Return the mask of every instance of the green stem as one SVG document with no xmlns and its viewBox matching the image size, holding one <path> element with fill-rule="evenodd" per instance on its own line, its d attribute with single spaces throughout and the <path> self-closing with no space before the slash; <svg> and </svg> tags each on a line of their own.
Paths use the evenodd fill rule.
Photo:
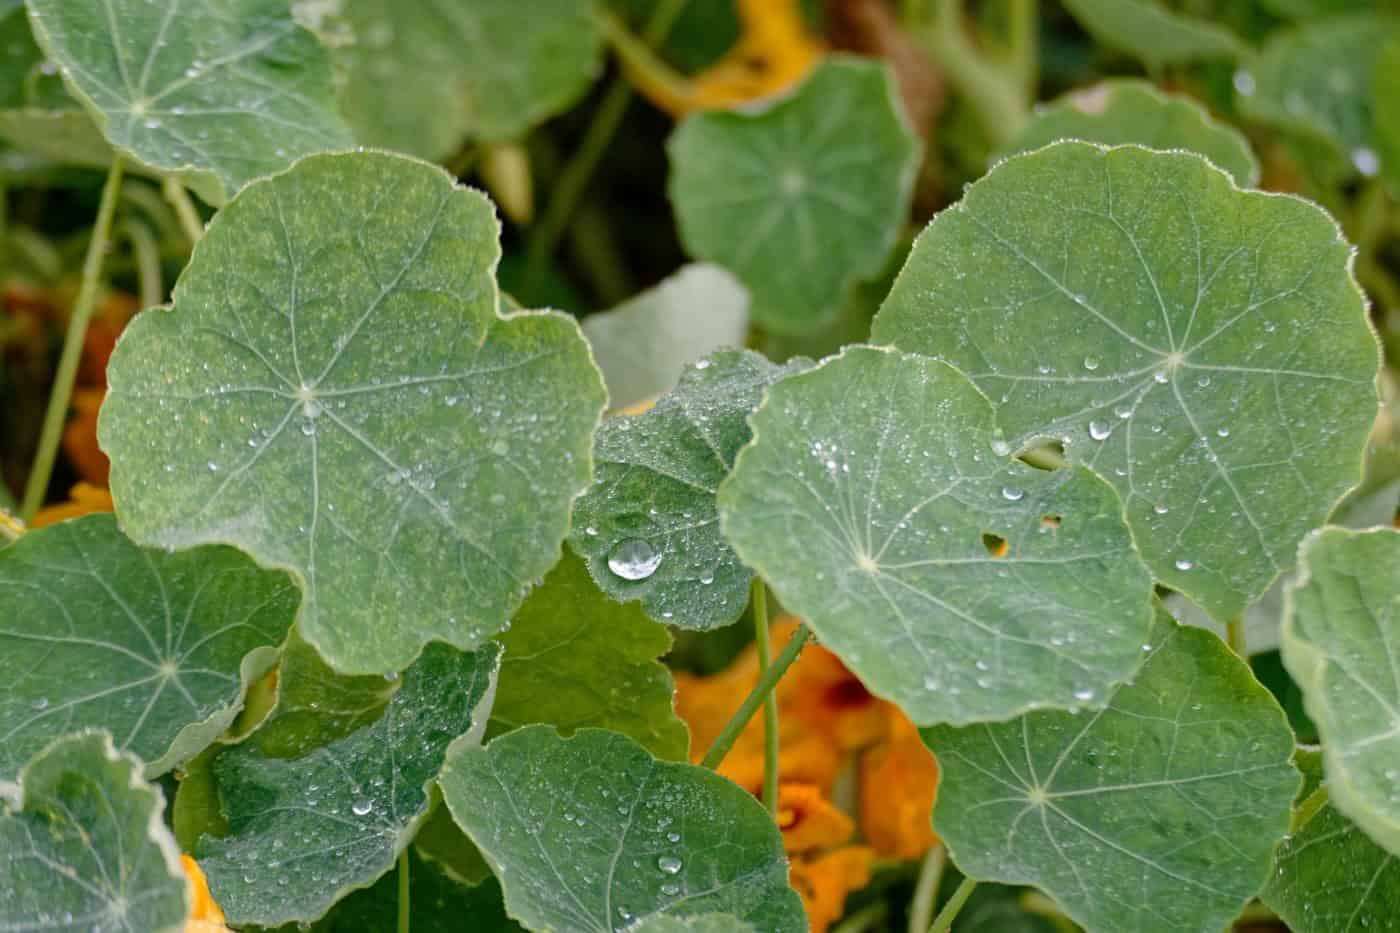
<svg viewBox="0 0 1400 933">
<path fill-rule="evenodd" d="M 38 445 L 21 504 L 20 518 L 27 523 L 32 519 L 44 500 L 62 434 L 87 328 L 96 304 L 103 262 L 108 248 L 123 171 L 122 158 L 115 156 L 103 189 L 98 214 L 84 261 L 79 292 L 70 318 Z"/>
<path fill-rule="evenodd" d="M 162 184 L 162 193 L 174 209 L 179 220 L 182 230 L 192 245 L 197 244 L 203 236 L 205 227 L 193 202 L 183 184 L 176 177 L 166 177 Z"/>
<path fill-rule="evenodd" d="M 1330 793 L 1326 784 L 1322 784 L 1299 805 L 1294 811 L 1291 818 L 1290 833 L 1296 833 L 1304 827 L 1330 799 Z"/>
<path fill-rule="evenodd" d="M 939 887 L 946 864 L 946 851 L 941 844 L 934 844 L 927 853 L 921 866 L 913 899 L 911 903 L 907 928 L 910 933 L 924 933 L 930 926 Z"/>
<path fill-rule="evenodd" d="M 1008 15 L 1008 53 L 1010 70 L 1017 78 L 1024 100 L 1034 100 L 1039 64 L 1038 43 L 1039 5 L 1038 0 L 1010 0 Z"/>
<path fill-rule="evenodd" d="M 1247 642 L 1243 615 L 1238 615 L 1226 621 L 1226 641 L 1231 650 L 1244 660 L 1248 661 Z"/>
<path fill-rule="evenodd" d="M 761 799 L 771 815 L 776 816 L 777 808 L 777 791 L 779 772 L 780 743 L 778 706 L 776 692 L 770 691 L 764 701 L 764 767 Z M 755 646 L 761 677 L 770 667 L 770 645 L 766 587 L 761 578 L 754 576 L 751 603 L 755 633 Z"/>
<path fill-rule="evenodd" d="M 970 41 L 966 30 L 962 0 L 935 0 L 933 21 L 925 36 L 928 46 L 960 95 L 965 98 L 978 116 L 980 124 L 996 148 L 1009 143 L 1029 119 L 1029 99 L 1019 74 L 1008 74 L 1003 64 L 987 59 Z"/>
<path fill-rule="evenodd" d="M 971 878 L 965 877 L 938 915 L 927 933 L 948 933 L 953 922 L 962 908 L 977 886 L 978 882 Z"/>
<path fill-rule="evenodd" d="M 136 262 L 141 308 L 149 308 L 161 304 L 164 297 L 164 287 L 159 244 L 149 226 L 143 221 L 130 217 L 122 225 L 122 232 L 131 246 Z"/>
<path fill-rule="evenodd" d="M 398 857 L 398 906 L 397 933 L 410 933 L 410 909 L 411 903 L 408 852 L 406 848 Z"/>
<path fill-rule="evenodd" d="M 885 920 L 889 912 L 889 906 L 883 901 L 876 901 L 849 915 L 836 926 L 831 929 L 831 933 L 864 933 L 875 928 Z"/>
<path fill-rule="evenodd" d="M 811 635 L 810 630 L 804 625 L 799 625 L 782 651 L 761 675 L 757 683 L 707 751 L 701 763 L 703 767 L 714 769 L 719 766 L 759 707 L 797 657 Z"/>
</svg>

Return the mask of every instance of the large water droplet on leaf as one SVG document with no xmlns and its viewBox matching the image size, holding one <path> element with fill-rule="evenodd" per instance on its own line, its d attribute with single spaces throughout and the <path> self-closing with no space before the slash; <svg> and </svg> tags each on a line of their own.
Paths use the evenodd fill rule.
<svg viewBox="0 0 1400 933">
<path fill-rule="evenodd" d="M 662 560 L 662 553 L 657 551 L 650 543 L 642 539 L 626 539 L 615 546 L 608 559 L 608 566 L 612 573 L 626 580 L 637 581 L 649 578 L 656 570 Z"/>
</svg>

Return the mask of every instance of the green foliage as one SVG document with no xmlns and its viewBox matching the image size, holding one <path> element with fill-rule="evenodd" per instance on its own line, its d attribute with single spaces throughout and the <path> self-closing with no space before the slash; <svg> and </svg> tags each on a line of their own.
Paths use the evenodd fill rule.
<svg viewBox="0 0 1400 933">
<path fill-rule="evenodd" d="M 1228 30 L 1211 22 L 1175 12 L 1162 0 L 1063 0 L 1065 7 L 1094 35 L 1105 44 L 1132 54 L 1153 70 L 1159 70 L 1164 66 L 1201 60 L 1234 58 L 1242 52 L 1241 42 Z"/>
</svg>

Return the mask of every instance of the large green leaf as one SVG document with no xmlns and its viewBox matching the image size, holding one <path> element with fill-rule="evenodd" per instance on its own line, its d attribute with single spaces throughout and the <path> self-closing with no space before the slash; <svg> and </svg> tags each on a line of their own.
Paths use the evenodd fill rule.
<svg viewBox="0 0 1400 933">
<path fill-rule="evenodd" d="M 272 665 L 294 619 L 298 603 L 298 591 L 284 574 L 262 570 L 234 548 L 208 547 L 173 554 L 139 548 L 122 535 L 111 515 L 92 515 L 29 532 L 0 552 L 0 602 L 5 620 L 0 626 L 0 778 L 12 778 L 26 760 L 62 734 L 90 727 L 110 731 L 118 747 L 146 761 L 146 776 L 159 774 L 195 755 L 227 728 L 241 707 L 245 688 Z"/>
<path fill-rule="evenodd" d="M 1310 537 L 1301 548 L 1299 579 L 1287 590 L 1282 645 L 1284 664 L 1303 690 L 1305 708 L 1319 728 L 1331 797 L 1339 810 L 1389 851 L 1400 855 L 1400 660 L 1400 533 L 1392 528 L 1356 532 L 1330 527 Z"/>
<path fill-rule="evenodd" d="M 633 928 L 634 933 L 757 933 L 752 925 L 738 919 L 731 914 L 710 913 L 701 916 L 685 917 L 677 917 L 662 915 L 654 915 Z"/>
<path fill-rule="evenodd" d="M 174 547 L 220 541 L 244 548 L 263 564 L 291 569 L 305 588 L 300 630 L 335 669 L 349 674 L 402 670 L 431 639 L 470 649 L 497 632 L 535 581 L 557 561 L 572 501 L 589 483 L 592 436 L 605 403 L 601 380 L 575 323 L 561 314 L 496 315 L 497 224 L 485 197 L 456 187 L 442 170 L 404 157 L 366 152 L 309 157 L 284 174 L 251 185 L 214 219 L 174 290 L 174 308 L 148 310 L 130 324 L 109 365 L 110 390 L 99 420 L 99 439 L 112 460 L 112 490 L 124 529 L 140 542 Z"/>
<path fill-rule="evenodd" d="M 646 618 L 638 607 L 619 604 L 598 591 L 583 561 L 567 550 L 562 561 L 526 600 L 507 631 L 498 637 L 505 650 L 492 716 L 493 733 L 537 722 L 556 726 L 565 736 L 582 727 L 606 728 L 628 735 L 662 759 L 684 759 L 689 745 L 688 730 L 673 708 L 674 685 L 668 668 L 656 659 L 670 650 L 671 636 L 665 627 Z"/>
<path fill-rule="evenodd" d="M 1064 5 L 1087 30 L 1103 43 L 1129 52 L 1155 71 L 1165 66 L 1202 60 L 1235 58 L 1244 50 L 1235 34 L 1215 23 L 1181 14 L 1169 9 L 1159 0 L 1063 0 Z"/>
<path fill-rule="evenodd" d="M 886 65 L 835 56 L 816 68 L 796 91 L 755 111 L 713 111 L 694 114 L 682 123 L 668 145 L 673 166 L 669 187 L 683 241 L 692 256 L 716 262 L 734 272 L 750 291 L 752 320 L 772 332 L 795 334 L 808 332 L 831 320 L 839 312 L 846 291 L 857 281 L 878 274 L 908 213 L 920 148 L 896 102 L 892 75 Z"/>
<path fill-rule="evenodd" d="M 196 852 L 213 894 L 231 923 L 267 925 L 316 920 L 347 892 L 371 884 L 389 870 L 427 814 L 430 789 L 451 746 L 472 746 L 483 736 L 500 652 L 494 645 L 466 654 L 444 645 L 431 645 L 402 676 L 402 683 L 380 718 L 357 731 L 292 760 L 268 757 L 248 743 L 228 748 L 213 764 L 228 835 L 202 837 Z"/>
<path fill-rule="evenodd" d="M 899 703 L 916 723 L 996 721 L 1037 707 L 1101 706 L 1110 688 L 1130 677 L 1140 664 L 1151 620 L 1149 575 L 1134 552 L 1118 498 L 1107 484 L 1082 467 L 1047 472 L 1024 465 L 999 446 L 992 406 L 967 378 L 946 364 L 892 350 L 856 347 L 810 371 L 776 383 L 751 421 L 755 441 L 741 452 L 718 497 L 724 534 L 744 561 L 770 583 L 786 608 L 805 620 L 873 692 Z"/>
<path fill-rule="evenodd" d="M 595 444 L 596 482 L 576 503 L 570 542 L 588 561 L 591 573 L 603 591 L 616 600 L 638 600 L 651 618 L 688 629 L 707 630 L 727 625 L 738 619 L 747 605 L 752 572 L 740 562 L 721 535 L 714 495 L 731 468 L 736 453 L 751 438 L 747 417 L 758 405 L 765 389 L 777 379 L 806 367 L 810 361 L 799 360 L 780 367 L 751 351 L 729 349 L 712 354 L 684 371 L 679 385 L 643 415 L 610 419 L 599 430 Z"/>
<path fill-rule="evenodd" d="M 1298 810 L 1312 812 L 1301 826 L 1289 835 L 1275 854 L 1275 869 L 1259 897 L 1296 933 L 1393 933 L 1400 930 L 1400 858 L 1380 848 L 1328 801 L 1305 797 Z M 1310 782 L 1322 780 L 1322 754 L 1300 749 L 1296 760 Z"/>
<path fill-rule="evenodd" d="M 633 741 L 613 732 L 589 729 L 563 740 L 549 727 L 532 726 L 499 737 L 486 746 L 453 749 L 439 782 L 454 818 L 479 846 L 503 885 L 508 913 L 528 928 L 580 931 L 625 931 L 655 915 L 686 917 L 728 912 L 768 933 L 799 933 L 807 928 L 801 901 L 787 883 L 787 865 L 779 832 L 756 799 L 712 771 L 689 764 L 658 761 Z"/>
<path fill-rule="evenodd" d="M 1062 139 L 1077 139 L 1109 145 L 1133 143 L 1155 149 L 1183 149 L 1199 153 L 1232 175 L 1239 187 L 1255 186 L 1259 178 L 1259 166 L 1244 136 L 1232 126 L 1214 120 L 1202 106 L 1187 96 L 1165 94 L 1153 85 L 1141 80 L 1117 79 L 1070 93 L 1039 111 L 1006 151 L 1006 155 L 1029 151 Z"/>
<path fill-rule="evenodd" d="M 61 738 L 28 762 L 21 773 L 16 798 L 8 801 L 0 788 L 0 929 L 10 931 L 140 931 L 144 933 L 182 933 L 190 909 L 190 888 L 179 862 L 179 849 L 160 819 L 164 804 L 160 790 L 141 780 L 141 762 L 115 749 L 105 733 L 88 732 Z"/>
<path fill-rule="evenodd" d="M 581 324 L 605 379 L 612 409 L 621 409 L 658 396 L 674 387 L 687 365 L 718 349 L 743 346 L 748 330 L 748 294 L 726 270 L 710 264 L 689 264 L 659 285 L 606 312 L 589 315 Z"/>
<path fill-rule="evenodd" d="M 1162 611 L 1154 624 L 1146 662 L 1134 682 L 1115 691 L 1107 707 L 1091 715 L 1041 711 L 1009 722 L 958 729 L 939 725 L 922 733 L 940 761 L 941 783 L 933 823 L 960 868 L 975 878 L 1039 886 L 1091 933 L 1131 930 L 1216 931 L 1226 927 L 1264 883 L 1274 849 L 1287 830 L 1299 776 L 1290 763 L 1294 740 L 1278 704 L 1252 677 L 1246 665 L 1210 632 L 1177 625 Z"/>
<path fill-rule="evenodd" d="M 926 228 L 874 324 L 875 340 L 947 360 L 965 370 L 993 400 L 1013 448 L 1047 436 L 1061 438 L 1070 460 L 1090 465 L 1122 494 L 1137 545 L 1157 579 L 1189 596 L 1219 620 L 1236 615 L 1294 562 L 1297 543 L 1360 478 L 1365 442 L 1376 413 L 1377 344 L 1350 268 L 1351 248 L 1321 208 L 1291 196 L 1239 191 L 1226 175 L 1195 155 L 1065 142 L 1004 161 Z"/>
</svg>

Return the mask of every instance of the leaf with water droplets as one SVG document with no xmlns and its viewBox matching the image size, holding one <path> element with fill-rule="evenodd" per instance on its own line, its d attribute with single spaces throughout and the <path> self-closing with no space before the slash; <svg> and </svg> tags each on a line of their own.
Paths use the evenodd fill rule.
<svg viewBox="0 0 1400 933">
<path fill-rule="evenodd" d="M 283 168 L 300 155 L 351 146 L 352 137 L 334 107 L 329 56 L 313 35 L 294 22 L 286 0 L 178 0 L 155 4 L 142 0 L 26 0 L 37 39 L 112 144 L 150 168 L 191 177 L 210 200 L 218 204 L 254 178 Z"/>
<path fill-rule="evenodd" d="M 1259 183 L 1259 166 L 1244 136 L 1233 127 L 1215 120 L 1201 105 L 1185 95 L 1166 94 L 1146 81 L 1117 78 L 1070 93 L 1040 110 L 1006 150 L 1007 155 L 1029 151 L 1062 139 L 1076 139 L 1108 145 L 1133 143 L 1161 150 L 1182 149 L 1198 152 L 1232 175 L 1239 186 L 1248 187 Z"/>
<path fill-rule="evenodd" d="M 520 603 L 526 589 L 557 561 L 573 498 L 588 485 L 592 437 L 605 403 L 601 380 L 574 321 L 551 312 L 496 316 L 497 223 L 484 196 L 456 187 L 444 171 L 405 157 L 368 152 L 309 157 L 285 173 L 251 185 L 217 215 L 174 289 L 174 307 L 148 310 L 131 322 L 109 365 L 110 390 L 100 416 L 98 437 L 112 460 L 112 489 L 123 528 L 139 542 L 175 548 L 213 541 L 235 544 L 264 564 L 291 569 L 304 589 L 299 630 L 337 671 L 362 674 L 401 670 L 433 639 L 470 649 L 494 635 Z"/>
<path fill-rule="evenodd" d="M 268 757 L 251 741 L 226 749 L 212 764 L 228 835 L 201 837 L 195 851 L 214 897 L 233 925 L 315 921 L 349 891 L 368 886 L 389 870 L 427 814 L 430 789 L 451 746 L 474 746 L 484 733 L 500 652 L 494 644 L 466 654 L 444 645 L 430 645 L 406 672 L 380 718 L 352 733 L 293 759 Z"/>
<path fill-rule="evenodd" d="M 1400 532 L 1390 528 L 1356 532 L 1330 527 L 1310 536 L 1301 548 L 1299 576 L 1286 593 L 1282 645 L 1284 663 L 1303 691 L 1305 708 L 1319 729 L 1331 798 L 1339 810 L 1382 846 L 1400 856 L 1400 660 Z"/>
<path fill-rule="evenodd" d="M 1088 465 L 1115 486 L 1123 498 L 1136 545 L 1160 582 L 1184 593 L 1220 620 L 1236 615 L 1294 562 L 1297 543 L 1359 479 L 1366 440 L 1376 413 L 1377 343 L 1350 268 L 1351 248 L 1322 209 L 1294 197 L 1241 190 L 1198 155 L 1064 142 L 1002 162 L 924 230 L 874 324 L 875 340 L 946 360 L 963 369 L 993 401 L 1013 447 L 1060 437 L 1070 460 Z M 1095 420 L 1113 426 L 1108 438 L 1096 441 L 1089 432 Z"/>
<path fill-rule="evenodd" d="M 942 777 L 933 823 L 959 868 L 974 878 L 1039 886 L 1090 933 L 1147 930 L 1213 931 L 1225 928 L 1265 882 L 1274 848 L 1288 829 L 1291 804 L 1301 782 L 1290 761 L 1294 745 L 1285 717 L 1270 694 L 1254 680 L 1246 665 L 1210 632 L 1178 625 L 1160 611 L 1147 644 L 1146 662 L 1133 682 L 1116 690 L 1105 708 L 1095 713 L 1036 712 L 1009 722 L 963 728 L 939 726 L 922 731 L 926 742 L 938 757 Z"/>
<path fill-rule="evenodd" d="M 190 913 L 190 888 L 180 864 L 178 846 L 161 820 L 164 801 L 160 790 L 141 779 L 141 762 L 115 749 L 106 733 L 86 732 L 59 738 L 24 766 L 14 801 L 0 793 L 0 929 L 9 931 L 138 930 L 147 933 L 181 933 Z"/>
<path fill-rule="evenodd" d="M 634 933 L 756 933 L 755 928 L 750 924 L 740 920 L 731 914 L 712 913 L 698 916 L 682 917 L 654 915 L 632 929 Z"/>
<path fill-rule="evenodd" d="M 965 376 L 944 363 L 887 349 L 855 347 L 803 374 L 776 382 L 751 420 L 754 436 L 718 493 L 722 529 L 742 560 L 767 580 L 788 610 L 801 617 L 874 693 L 899 703 L 916 723 L 996 721 L 1038 707 L 1094 706 L 1138 668 L 1151 619 L 1149 576 L 1134 551 L 1118 498 L 1107 484 L 1082 467 L 1044 472 L 1013 459 L 998 438 L 992 406 Z"/>
<path fill-rule="evenodd" d="M 799 933 L 807 928 L 801 901 L 787 883 L 787 863 L 778 829 L 754 797 L 710 770 L 689 764 L 658 761 L 625 735 L 589 728 L 565 740 L 547 726 L 530 726 L 498 737 L 486 746 L 453 749 L 439 782 L 454 819 L 480 848 L 503 885 L 508 912 L 529 929 L 622 930 L 658 915 L 686 917 L 727 912 L 767 933 Z"/>
<path fill-rule="evenodd" d="M 12 778 L 27 759 L 63 733 L 98 727 L 113 734 L 117 747 L 144 760 L 146 776 L 155 776 L 196 755 L 230 725 L 242 704 L 245 689 L 272 665 L 295 617 L 299 593 L 286 575 L 258 568 L 246 555 L 227 547 L 204 547 L 176 554 L 140 549 L 120 533 L 111 514 L 88 516 L 31 531 L 0 552 L 0 711 L 0 779 Z"/>
<path fill-rule="evenodd" d="M 839 313 L 845 293 L 859 280 L 878 275 L 908 214 L 920 147 L 896 102 L 892 75 L 886 64 L 834 56 L 818 67 L 792 94 L 750 111 L 710 111 L 692 115 L 681 124 L 668 144 L 672 165 L 669 188 L 683 242 L 692 256 L 725 265 L 750 289 L 752 320 L 769 331 L 796 335 L 819 328 Z"/>
<path fill-rule="evenodd" d="M 1243 50 L 1242 43 L 1231 31 L 1215 23 L 1182 14 L 1168 8 L 1162 0 L 1064 0 L 1064 5 L 1085 28 L 1105 45 L 1123 49 L 1137 57 L 1156 72 L 1165 65 L 1207 60 L 1236 58 Z"/>
<path fill-rule="evenodd" d="M 596 437 L 596 482 L 576 504 L 570 543 L 583 556 L 600 588 L 615 600 L 639 600 L 650 618 L 687 629 L 708 630 L 737 621 L 747 605 L 752 572 L 739 561 L 721 535 L 714 495 L 751 433 L 746 418 L 758 405 L 765 389 L 777 379 L 811 365 L 800 358 L 781 367 L 748 350 L 721 350 L 685 370 L 678 386 L 643 415 L 606 420 Z"/>
</svg>

